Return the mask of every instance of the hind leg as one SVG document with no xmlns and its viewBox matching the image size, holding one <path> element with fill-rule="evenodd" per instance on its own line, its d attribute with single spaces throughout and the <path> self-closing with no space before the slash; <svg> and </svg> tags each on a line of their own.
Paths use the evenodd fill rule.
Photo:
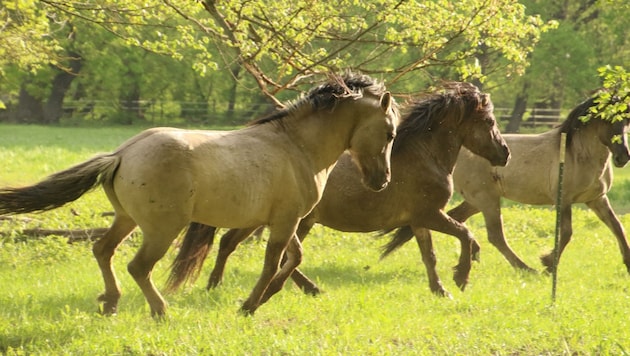
<svg viewBox="0 0 630 356">
<path fill-rule="evenodd" d="M 513 267 L 530 272 L 536 272 L 533 268 L 529 267 L 512 249 L 506 240 L 503 228 L 502 217 L 500 207 L 500 200 L 498 197 L 477 195 L 477 204 L 480 208 L 484 217 L 488 239 L 491 244 L 496 248 Z M 481 211 L 466 200 L 460 205 L 448 212 L 448 215 L 461 222 L 465 221 L 471 216 Z M 483 204 L 481 201 L 483 198 Z"/>
<path fill-rule="evenodd" d="M 231 229 L 222 236 L 214 267 L 210 275 L 206 289 L 214 288 L 222 282 L 225 266 L 230 255 L 234 252 L 238 245 L 254 232 L 259 227 L 251 227 L 253 228 L 237 229 Z"/>
<path fill-rule="evenodd" d="M 116 314 L 117 310 L 117 306 L 121 295 L 121 290 L 112 265 L 113 257 L 116 249 L 120 244 L 133 230 L 136 226 L 135 222 L 127 216 L 117 215 L 112 225 L 105 235 L 93 244 L 93 254 L 101 270 L 105 286 L 105 292 L 99 296 L 98 300 L 103 303 L 102 313 L 106 315 Z"/>
<path fill-rule="evenodd" d="M 420 250 L 423 262 L 424 263 L 429 281 L 430 290 L 435 294 L 443 297 L 452 298 L 452 296 L 443 286 L 436 270 L 436 266 L 437 260 L 433 248 L 432 239 L 430 230 L 422 228 L 412 227 L 418 245 Z"/>
<path fill-rule="evenodd" d="M 165 315 L 167 304 L 160 293 L 155 286 L 152 280 L 152 271 L 156 263 L 162 258 L 169 248 L 174 240 L 187 223 L 186 221 L 179 224 L 175 224 L 146 227 L 142 230 L 144 235 L 142 245 L 132 260 L 128 265 L 128 270 L 142 291 L 150 307 L 152 317 L 161 317 Z"/>
</svg>

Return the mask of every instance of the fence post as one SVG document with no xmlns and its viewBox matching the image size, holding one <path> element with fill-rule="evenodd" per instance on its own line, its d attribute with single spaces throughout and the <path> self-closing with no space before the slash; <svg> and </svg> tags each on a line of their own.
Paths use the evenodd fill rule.
<svg viewBox="0 0 630 356">
<path fill-rule="evenodd" d="M 558 179 L 558 183 L 556 205 L 556 222 L 554 244 L 553 259 L 552 282 L 552 302 L 555 302 L 557 286 L 557 272 L 559 260 L 559 238 L 561 231 L 561 219 L 562 207 L 561 209 L 562 199 L 563 175 L 566 151 L 566 133 L 561 133 L 560 146 Z"/>
</svg>

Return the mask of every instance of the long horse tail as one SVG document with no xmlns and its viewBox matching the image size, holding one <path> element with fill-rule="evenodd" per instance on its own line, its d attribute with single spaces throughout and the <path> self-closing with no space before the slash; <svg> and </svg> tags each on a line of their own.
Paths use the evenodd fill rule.
<svg viewBox="0 0 630 356">
<path fill-rule="evenodd" d="M 171 266 L 171 271 L 166 283 L 165 290 L 169 292 L 175 291 L 183 284 L 187 282 L 196 280 L 200 273 L 204 262 L 213 244 L 216 228 L 211 226 L 193 222 L 189 225 L 178 253 L 174 261 Z"/>
<path fill-rule="evenodd" d="M 30 186 L 16 188 L 10 187 L 0 189 L 0 215 L 48 211 L 62 206 L 77 199 L 100 184 L 111 181 L 120 163 L 120 156 L 113 154 L 103 154 L 62 171 L 53 174 L 42 181 Z"/>
<path fill-rule="evenodd" d="M 409 225 L 398 228 L 389 242 L 382 247 L 381 259 L 385 258 L 391 253 L 400 247 L 412 238 L 413 238 L 414 234 Z M 381 235 L 384 235 L 392 231 L 393 229 L 388 230 L 381 231 Z"/>
</svg>

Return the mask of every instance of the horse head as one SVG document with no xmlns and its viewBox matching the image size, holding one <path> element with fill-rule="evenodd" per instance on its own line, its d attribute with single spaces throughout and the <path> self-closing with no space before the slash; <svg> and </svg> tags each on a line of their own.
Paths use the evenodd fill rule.
<svg viewBox="0 0 630 356">
<path fill-rule="evenodd" d="M 594 130 L 593 134 L 602 144 L 606 146 L 612 155 L 613 164 L 617 167 L 624 167 L 630 160 L 630 153 L 627 140 L 627 132 L 630 125 L 630 108 L 626 107 L 626 111 L 615 118 L 604 118 L 598 112 L 593 112 L 593 108 L 597 105 L 597 96 L 592 96 L 575 107 L 569 114 L 566 120 L 561 125 L 561 132 L 567 132 L 567 145 L 570 144 L 575 133 L 589 129 Z M 613 96 L 610 103 L 616 103 L 620 101 L 619 97 Z"/>
<path fill-rule="evenodd" d="M 375 191 L 379 191 L 385 188 L 391 180 L 390 159 L 392 144 L 399 118 L 399 114 L 394 99 L 388 91 L 379 96 L 377 111 L 372 106 L 372 109 L 363 113 L 351 138 L 350 143 L 349 151 L 355 163 L 360 169 L 362 176 L 362 183 L 368 188 Z"/>
<path fill-rule="evenodd" d="M 624 167 L 630 160 L 630 151 L 628 147 L 627 132 L 630 125 L 630 121 L 627 117 L 621 120 L 615 120 L 612 122 L 604 120 L 605 124 L 603 130 L 600 130 L 599 138 L 602 143 L 607 146 L 612 155 L 612 162 L 617 167 Z M 592 120 L 600 120 L 602 119 L 596 118 Z"/>
<path fill-rule="evenodd" d="M 504 139 L 501 135 L 495 118 L 493 112 L 493 105 L 490 99 L 490 95 L 477 92 L 475 100 L 467 100 L 467 106 L 471 106 L 471 108 L 466 108 L 462 124 L 467 126 L 465 132 L 468 132 L 464 138 L 463 145 L 472 152 L 487 159 L 493 166 L 504 166 L 508 163 L 510 156 L 510 151 Z"/>
</svg>

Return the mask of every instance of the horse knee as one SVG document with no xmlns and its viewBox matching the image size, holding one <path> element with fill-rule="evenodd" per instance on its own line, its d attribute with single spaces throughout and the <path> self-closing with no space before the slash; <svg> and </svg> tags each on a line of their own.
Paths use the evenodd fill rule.
<svg viewBox="0 0 630 356">
<path fill-rule="evenodd" d="M 148 277 L 150 270 L 147 266 L 146 264 L 142 263 L 137 259 L 133 259 L 132 261 L 128 263 L 127 268 L 128 271 L 133 278 L 137 280 L 142 279 L 144 279 Z"/>
</svg>

